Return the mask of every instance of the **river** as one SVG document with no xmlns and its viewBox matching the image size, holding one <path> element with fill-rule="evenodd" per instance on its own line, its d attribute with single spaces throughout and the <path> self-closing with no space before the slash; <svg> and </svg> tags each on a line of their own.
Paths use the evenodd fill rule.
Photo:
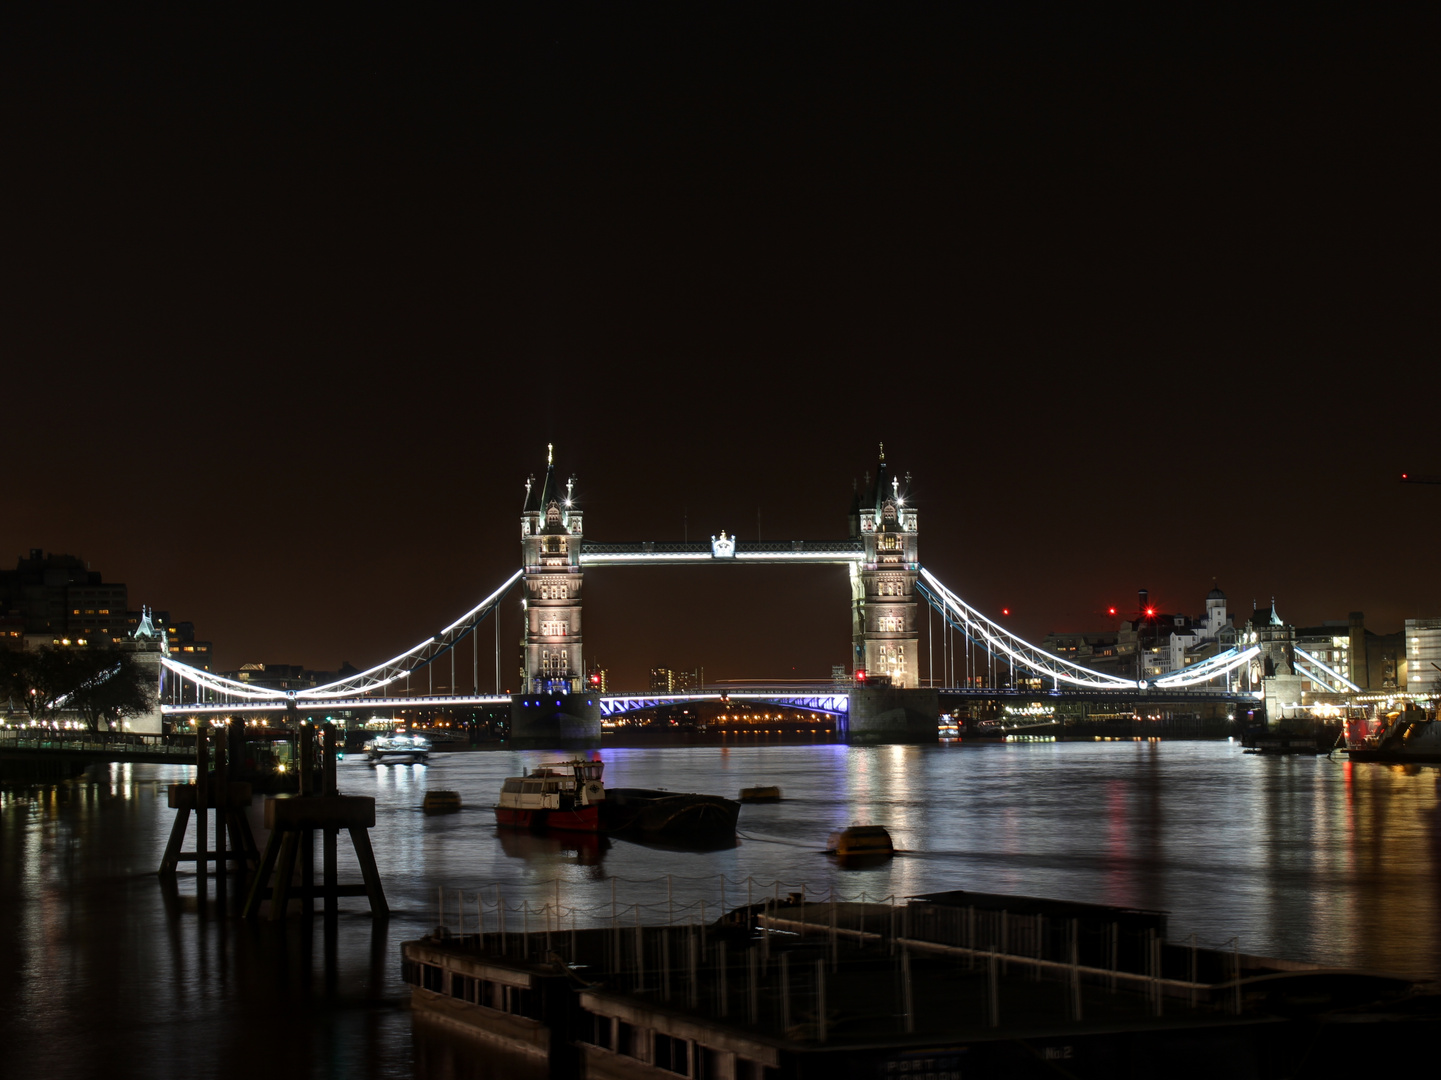
<svg viewBox="0 0 1441 1080">
<path fill-rule="evenodd" d="M 806 744 L 607 749 L 606 783 L 735 794 L 744 785 L 779 784 L 786 801 L 743 807 L 737 847 L 709 853 L 663 851 L 622 842 L 573 845 L 530 835 L 497 835 L 489 809 L 502 778 L 555 756 L 511 751 L 437 754 L 429 764 L 372 766 L 354 756 L 339 765 L 341 791 L 378 800 L 373 841 L 393 918 L 375 925 L 363 899 L 349 899 L 328 931 L 322 918 L 247 925 L 218 913 L 213 882 L 202 891 L 188 868 L 169 886 L 155 872 L 173 819 L 164 785 L 191 778 L 185 767 L 117 765 L 72 783 L 0 789 L 0 1074 L 19 1077 L 210 1076 L 330 1077 L 504 1076 L 505 1067 L 437 1036 L 414 1035 L 399 971 L 399 944 L 432 928 L 444 902 L 447 922 L 475 927 L 477 897 L 493 931 L 497 888 L 508 907 L 534 910 L 532 928 L 542 928 L 547 903 L 594 924 L 638 902 L 646 919 L 692 918 L 773 890 L 877 899 L 947 889 L 1016 893 L 1168 910 L 1171 936 L 1218 944 L 1237 935 L 1243 951 L 1434 978 L 1441 974 L 1441 769 L 1352 764 L 1343 759 L 1251 756 L 1230 742 L 1112 742 L 868 748 Z M 858 822 L 886 825 L 905 854 L 882 867 L 840 871 L 821 852 L 831 829 Z M 458 814 L 428 817 L 419 811 L 426 788 L 457 789 L 466 807 Z M 341 879 L 360 880 L 347 841 L 341 837 Z M 251 816 L 262 845 L 258 799 Z"/>
</svg>

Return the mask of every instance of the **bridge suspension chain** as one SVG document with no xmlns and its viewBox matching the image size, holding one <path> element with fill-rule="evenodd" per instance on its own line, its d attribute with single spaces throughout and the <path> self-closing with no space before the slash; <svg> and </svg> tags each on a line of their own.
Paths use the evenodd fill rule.
<svg viewBox="0 0 1441 1080">
<path fill-rule="evenodd" d="M 1192 687 L 1222 676 L 1243 666 L 1260 653 L 1260 648 L 1254 645 L 1244 650 L 1234 647 L 1217 654 L 1198 664 L 1169 672 L 1155 679 L 1153 685 L 1160 688 L 1175 689 Z"/>
<path fill-rule="evenodd" d="M 1045 651 L 1005 629 L 972 607 L 941 583 L 930 571 L 920 567 L 918 589 L 935 610 L 939 612 L 951 627 L 993 654 L 1005 656 L 1019 666 L 1051 679 L 1087 688 L 1136 690 L 1145 688 L 1145 683 L 1123 678 L 1084 667 Z"/>
<path fill-rule="evenodd" d="M 330 700 L 357 696 L 384 687 L 421 669 L 451 649 L 497 608 L 503 598 L 523 576 L 524 570 L 518 570 L 489 596 L 439 633 L 385 662 L 351 676 L 320 686 L 294 692 L 257 687 L 185 665 L 166 656 L 162 660 L 163 666 L 174 674 L 212 692 L 257 701 L 280 701 L 290 698 L 302 701 Z"/>
</svg>

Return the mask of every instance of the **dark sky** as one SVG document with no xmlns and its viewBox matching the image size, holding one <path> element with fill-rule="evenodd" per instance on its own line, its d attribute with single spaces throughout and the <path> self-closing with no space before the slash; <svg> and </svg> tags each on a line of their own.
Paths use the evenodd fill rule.
<svg viewBox="0 0 1441 1080">
<path fill-rule="evenodd" d="M 1398 484 L 1400 471 L 1441 473 L 1437 436 L 1437 164 L 1434 6 L 1233 14 L 1177 4 L 1138 20 L 1078 6 L 814 7 L 620 4 L 515 8 L 510 14 L 286 13 L 209 5 L 165 16 L 47 7 L 5 14 L 1 28 L 0 335 L 6 427 L 0 557 L 37 547 L 73 553 L 215 641 L 219 663 L 374 664 L 441 628 L 515 567 L 523 483 L 555 441 L 559 468 L 577 474 L 591 539 L 666 539 L 728 531 L 770 539 L 843 537 L 853 479 L 875 467 L 877 441 L 915 481 L 924 563 L 985 611 L 1008 605 L 1022 634 L 1105 626 L 1107 604 L 1130 608 L 1141 585 L 1165 608 L 1198 612 L 1214 577 L 1244 611 L 1255 598 L 1304 623 L 1364 610 L 1374 630 L 1441 611 L 1441 488 Z M 845 572 L 724 569 L 590 572 L 585 649 L 633 686 L 653 664 L 705 665 L 709 677 L 824 676 L 849 654 Z M 501 623 L 503 679 L 514 683 L 515 610 Z"/>
</svg>

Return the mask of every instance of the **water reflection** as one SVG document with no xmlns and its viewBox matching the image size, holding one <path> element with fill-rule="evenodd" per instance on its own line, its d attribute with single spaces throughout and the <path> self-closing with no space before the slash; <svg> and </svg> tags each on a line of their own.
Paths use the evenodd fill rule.
<svg viewBox="0 0 1441 1080">
<path fill-rule="evenodd" d="M 376 926 L 362 898 L 345 900 L 341 917 L 248 925 L 235 920 L 237 875 L 224 891 L 186 868 L 168 885 L 155 874 L 172 820 L 165 785 L 189 779 L 184 766 L 116 765 L 83 782 L 0 789 L 0 972 L 0 1031 L 10 1072 L 64 1077 L 154 1065 L 161 1073 L 261 1071 L 276 1076 L 518 1075 L 513 1069 L 488 1074 L 439 1032 L 413 1031 L 396 962 L 397 943 L 433 926 L 439 889 L 533 905 L 558 904 L 584 920 L 609 921 L 612 906 L 693 912 L 805 887 L 810 895 L 886 897 L 960 887 L 1170 909 L 1172 933 L 1218 943 L 1238 934 L 1245 950 L 1431 977 L 1441 974 L 1441 931 L 1431 914 L 1441 900 L 1441 769 L 1351 765 L 1341 760 L 1248 756 L 1226 743 L 1035 744 L 974 747 L 745 746 L 625 749 L 605 752 L 609 783 L 736 795 L 743 786 L 778 784 L 785 801 L 742 806 L 739 845 L 716 851 L 673 851 L 579 835 L 539 836 L 495 828 L 490 808 L 502 779 L 556 757 L 553 753 L 436 754 L 427 765 L 371 765 L 353 758 L 340 764 L 341 790 L 377 798 L 374 844 L 393 918 Z M 822 854 L 830 831 L 858 822 L 885 825 L 906 853 L 875 867 L 842 871 Z M 420 804 L 430 787 L 461 792 L 463 811 L 426 818 Z M 341 880 L 359 880 L 348 845 L 341 845 Z M 264 843 L 258 800 L 251 823 Z"/>
<path fill-rule="evenodd" d="M 575 832 L 535 833 L 522 830 L 497 828 L 495 832 L 503 852 L 507 857 L 557 864 L 569 861 L 584 867 L 599 867 L 612 842 L 602 835 Z"/>
</svg>

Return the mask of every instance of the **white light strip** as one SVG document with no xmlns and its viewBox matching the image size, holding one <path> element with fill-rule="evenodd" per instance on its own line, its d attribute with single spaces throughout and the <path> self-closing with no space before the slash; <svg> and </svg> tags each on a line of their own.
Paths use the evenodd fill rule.
<svg viewBox="0 0 1441 1080">
<path fill-rule="evenodd" d="M 1303 676 L 1327 693 L 1340 693 L 1344 692 L 1321 675 L 1298 661 L 1295 666 L 1297 674 Z"/>
<path fill-rule="evenodd" d="M 1293 646 L 1297 655 L 1338 680 L 1347 688 L 1352 691 L 1359 691 L 1361 688 L 1317 658 L 1298 647 Z"/>
<path fill-rule="evenodd" d="M 730 556 L 716 556 L 708 552 L 587 553 L 580 555 L 580 565 L 652 565 L 658 563 L 704 563 L 727 564 L 740 561 L 753 562 L 834 564 L 839 565 L 864 562 L 864 554 L 860 552 L 781 551 L 770 552 L 738 552 Z"/>
<path fill-rule="evenodd" d="M 519 569 L 499 588 L 477 606 L 449 626 L 440 634 L 426 640 L 388 661 L 344 679 L 298 692 L 295 696 L 299 700 L 340 697 L 360 689 L 376 689 L 396 681 L 413 670 L 408 667 L 395 668 L 405 661 L 415 658 L 426 650 L 438 644 L 447 644 L 445 637 L 488 611 L 525 573 Z M 385 677 L 368 681 L 369 677 L 384 672 Z"/>
<path fill-rule="evenodd" d="M 253 700 L 283 700 L 286 695 L 281 691 L 258 687 L 226 678 L 162 657 L 161 665 L 181 677 L 215 692 L 233 695 Z"/>
<path fill-rule="evenodd" d="M 501 598 L 524 575 L 524 570 L 519 570 L 499 588 L 483 601 L 442 631 L 442 635 L 447 634 L 460 627 L 468 621 L 484 612 Z"/>
<path fill-rule="evenodd" d="M 120 666 L 116 665 L 84 682 L 74 690 L 60 696 L 48 707 L 52 709 L 62 709 L 76 693 L 88 688 L 99 684 L 109 679 L 120 670 Z"/>
<path fill-rule="evenodd" d="M 814 562 L 840 564 L 859 563 L 864 562 L 864 553 L 860 551 L 848 552 L 810 552 L 799 550 L 794 551 L 760 552 L 738 552 L 732 557 L 738 561 Z M 721 558 L 715 561 L 726 561 Z"/>
<path fill-rule="evenodd" d="M 361 698 L 346 700 L 334 700 L 294 702 L 300 712 L 312 712 L 326 710 L 343 711 L 362 708 L 402 708 L 477 705 L 504 705 L 512 701 L 509 695 L 470 696 L 415 698 Z M 286 710 L 289 703 L 284 701 L 161 705 L 163 714 L 179 714 L 278 711 Z"/>
<path fill-rule="evenodd" d="M 682 562 L 730 562 L 732 557 L 718 558 L 709 552 L 639 552 L 635 553 L 583 553 L 579 559 L 580 565 L 611 564 L 645 564 L 659 561 Z"/>
<path fill-rule="evenodd" d="M 922 567 L 919 571 L 922 578 L 941 596 L 943 603 L 942 616 L 950 619 L 951 613 L 945 609 L 954 607 L 956 614 L 966 613 L 966 628 L 956 627 L 967 634 L 973 629 L 979 632 L 988 643 L 1029 670 L 1076 685 L 1108 689 L 1145 689 L 1146 683 L 1124 679 L 1087 668 L 1044 651 L 1004 629 L 963 601 L 942 584 L 932 573 Z M 1030 650 L 1033 656 L 1027 656 L 1022 650 Z M 1011 642 L 1017 643 L 1021 648 L 1014 647 Z"/>
<path fill-rule="evenodd" d="M 1259 646 L 1252 646 L 1241 653 L 1232 648 L 1190 668 L 1180 669 L 1157 678 L 1154 685 L 1161 688 L 1178 688 L 1187 687 L 1208 681 L 1241 667 L 1260 652 Z"/>
</svg>

